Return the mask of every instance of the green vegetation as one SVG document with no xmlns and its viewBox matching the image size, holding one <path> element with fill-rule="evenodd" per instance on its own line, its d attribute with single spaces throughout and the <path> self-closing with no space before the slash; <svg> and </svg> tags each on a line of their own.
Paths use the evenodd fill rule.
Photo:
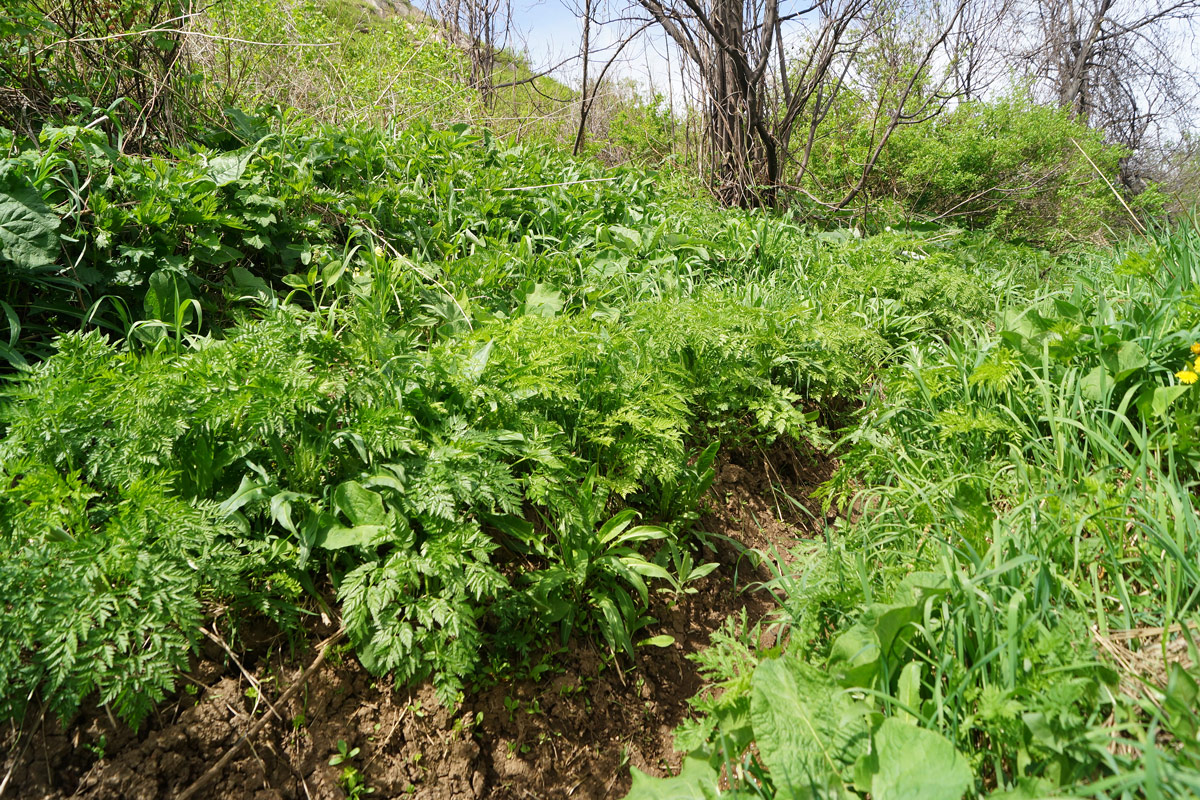
<svg viewBox="0 0 1200 800">
<path fill-rule="evenodd" d="M 785 605 L 778 620 L 790 632 L 785 652 L 753 653 L 744 640 L 728 635 L 702 663 L 722 693 L 696 699 L 702 718 L 680 733 L 680 743 L 695 749 L 689 786 L 714 792 L 719 768 L 744 777 L 746 789 L 762 796 L 808 786 L 833 797 L 851 787 L 878 797 L 960 797 L 970 786 L 995 788 L 997 797 L 1088 796 L 1193 796 L 1197 789 L 1195 678 L 1182 662 L 1167 658 L 1168 628 L 1194 653 L 1197 527 L 1192 495 L 1197 473 L 1192 363 L 1200 349 L 1196 297 L 1199 236 L 1189 227 L 1151 245 L 1131 247 L 1123 261 L 1080 264 L 1066 289 L 1007 297 L 990 325 L 961 325 L 949 338 L 920 338 L 898 353 L 857 422 L 844 432 L 842 469 L 825 488 L 827 501 L 844 506 L 853 500 L 863 510 L 775 583 Z M 1103 644 L 1116 631 L 1141 631 L 1146 655 L 1158 668 L 1149 674 L 1121 674 Z M 934 788 L 926 771 L 909 771 L 919 751 L 955 780 Z M 661 796 L 645 783 L 630 796 Z"/>
<path fill-rule="evenodd" d="M 291 47 L 259 47 L 222 39 L 195 49 L 196 66 L 214 79 L 208 83 L 215 104 L 254 107 L 270 104 L 293 109 L 334 123 L 365 122 L 403 126 L 424 118 L 470 117 L 482 113 L 477 95 L 454 78 L 468 69 L 462 53 L 442 41 L 422 13 L 402 2 L 399 14 L 384 16 L 366 3 L 308 2 L 293 3 L 288 0 L 240 0 L 215 6 L 204 27 L 214 35 L 258 42 L 289 42 Z"/>
<path fill-rule="evenodd" d="M 1103 135 L 1070 118 L 1067 112 L 1035 104 L 1023 90 L 992 101 L 964 103 L 925 125 L 900 128 L 884 150 L 868 191 L 868 203 L 877 215 L 893 224 L 915 215 L 955 223 L 965 219 L 1004 238 L 1039 241 L 1059 246 L 1072 241 L 1105 242 L 1128 222 L 1126 214 L 1102 176 L 1116 176 L 1124 151 L 1104 144 Z M 829 126 L 840 134 L 830 138 L 816 160 L 823 185 L 849 185 L 857 178 L 854 165 L 866 158 L 869 141 L 862 118 L 866 111 L 858 109 Z M 1143 192 L 1135 202 L 1145 210 L 1160 212 L 1162 199 L 1156 191 Z"/>
<path fill-rule="evenodd" d="M 440 92 L 462 64 L 423 22 L 386 20 L 362 33 L 358 11 L 245 1 L 221 7 L 204 30 L 335 47 L 301 49 L 288 86 L 269 85 L 256 51 L 225 44 L 191 53 L 186 88 L 166 113 L 42 43 L 63 33 L 27 3 L 3 23 L 24 49 L 0 54 L 0 63 L 54 103 L 3 116 L 0 150 L 0 704 L 0 716 L 19 719 L 35 700 L 63 720 L 94 700 L 136 727 L 172 691 L 215 608 L 229 627 L 264 616 L 297 636 L 314 613 L 338 618 L 364 667 L 403 686 L 429 679 L 449 705 L 479 685 L 531 671 L 547 643 L 588 636 L 626 665 L 640 648 L 670 645 L 649 614 L 654 595 L 680 596 L 715 567 L 697 523 L 720 450 L 788 442 L 841 460 L 819 494 L 838 521 L 775 568 L 777 646 L 760 650 L 758 630 L 731 618 L 696 659 L 708 681 L 676 743 L 690 753 L 679 776 L 653 780 L 635 771 L 630 797 L 1188 797 L 1200 792 L 1195 626 L 1200 598 L 1200 527 L 1194 506 L 1200 454 L 1200 233 L 1188 220 L 1141 237 L 1109 182 L 1124 154 L 1081 125 L 1018 94 L 992 103 L 965 104 L 928 126 L 907 126 L 893 137 L 861 202 L 839 228 L 804 206 L 761 212 L 721 209 L 689 192 L 670 158 L 676 128 L 657 102 L 630 98 L 591 154 L 635 163 L 613 168 L 559 154 L 553 125 L 533 147 L 467 124 L 480 99 Z M 864 156 L 860 109 L 844 103 L 816 136 L 815 175 L 835 187 Z M 370 794 L 355 747 L 338 742 L 343 789 L 353 797 Z M 142 49 L 116 39 L 105 63 L 117 70 Z M 1152 190 L 1129 203 L 1141 214 L 1163 207 Z"/>
</svg>

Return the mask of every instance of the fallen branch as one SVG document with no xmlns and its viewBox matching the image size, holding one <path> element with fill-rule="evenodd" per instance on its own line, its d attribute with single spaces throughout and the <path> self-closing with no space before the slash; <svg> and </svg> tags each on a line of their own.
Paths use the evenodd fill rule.
<svg viewBox="0 0 1200 800">
<path fill-rule="evenodd" d="M 243 665 L 236 655 L 223 638 L 216 633 L 216 625 L 214 624 L 212 633 L 205 628 L 201 627 L 201 633 L 224 650 L 239 670 L 243 676 L 251 685 L 256 693 L 256 704 L 252 712 L 252 717 L 257 708 L 257 701 L 262 700 L 267 706 L 269 710 L 280 722 L 284 721 L 283 717 L 266 696 L 259 681 L 254 678 Z"/>
<path fill-rule="evenodd" d="M 527 191 L 548 188 L 554 188 L 567 187 L 575 185 L 603 182 L 609 182 L 619 180 L 620 176 L 575 180 L 558 183 L 544 184 L 528 186 L 508 187 L 487 190 L 496 192 L 521 191 Z M 475 189 L 466 187 L 455 187 L 452 191 L 475 191 Z"/>
<path fill-rule="evenodd" d="M 176 796 L 176 800 L 188 800 L 193 797 L 224 770 L 244 745 L 260 732 L 271 719 L 271 715 L 265 715 L 252 726 L 250 730 L 198 779 Z M 291 686 L 275 702 L 282 707 L 303 687 L 312 674 L 320 668 L 331 648 L 345 637 L 346 633 L 343 628 L 319 644 L 320 651 L 314 660 Z"/>
<path fill-rule="evenodd" d="M 311 47 L 320 48 L 337 47 L 339 42 L 270 42 L 250 40 L 179 28 L 159 26 L 135 31 L 127 31 L 100 37 L 79 37 L 56 40 L 37 51 L 34 55 L 39 55 L 56 47 L 75 44 L 107 42 L 130 37 L 138 37 L 161 33 L 175 35 L 191 36 L 214 41 L 268 47 Z"/>
</svg>

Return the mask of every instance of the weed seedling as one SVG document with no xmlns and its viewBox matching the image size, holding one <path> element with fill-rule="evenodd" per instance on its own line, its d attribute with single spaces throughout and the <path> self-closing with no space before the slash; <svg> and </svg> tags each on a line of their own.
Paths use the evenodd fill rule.
<svg viewBox="0 0 1200 800">
<path fill-rule="evenodd" d="M 516 712 L 519 710 L 520 702 L 518 698 L 506 696 L 503 700 L 506 710 L 508 711 L 510 723 L 515 721 Z"/>
<path fill-rule="evenodd" d="M 356 747 L 351 748 L 345 740 L 339 740 L 337 744 L 338 752 L 331 757 L 328 763 L 332 766 L 343 766 L 339 781 L 348 798 L 355 800 L 375 792 L 374 788 L 366 786 L 364 775 L 351 763 L 360 753 L 360 748 Z"/>
</svg>

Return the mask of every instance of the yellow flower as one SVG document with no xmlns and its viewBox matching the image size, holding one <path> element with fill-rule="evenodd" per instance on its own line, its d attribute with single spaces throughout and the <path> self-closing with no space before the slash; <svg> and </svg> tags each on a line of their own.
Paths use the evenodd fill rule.
<svg viewBox="0 0 1200 800">
<path fill-rule="evenodd" d="M 1196 383 L 1200 376 L 1197 372 L 1190 369 L 1185 369 L 1175 374 L 1175 375 L 1182 384 L 1192 384 Z"/>
<path fill-rule="evenodd" d="M 1191 353 L 1194 355 L 1200 355 L 1200 342 L 1196 342 L 1191 345 Z"/>
</svg>

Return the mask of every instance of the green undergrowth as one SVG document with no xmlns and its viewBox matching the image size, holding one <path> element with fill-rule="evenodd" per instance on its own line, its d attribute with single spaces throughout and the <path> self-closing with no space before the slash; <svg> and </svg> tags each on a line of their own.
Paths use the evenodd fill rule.
<svg viewBox="0 0 1200 800">
<path fill-rule="evenodd" d="M 479 117 L 484 111 L 477 92 L 467 83 L 471 68 L 464 52 L 447 42 L 435 22 L 406 2 L 374 4 L 341 0 L 293 2 L 289 0 L 230 0 L 207 8 L 194 22 L 204 33 L 225 38 L 210 45 L 194 46 L 191 54 L 212 105 L 234 104 L 244 106 L 276 104 L 330 123 L 369 122 L 406 125 L 421 118 L 461 122 Z M 254 42 L 280 43 L 285 46 L 268 47 Z"/>
<path fill-rule="evenodd" d="M 700 716 L 680 729 L 676 745 L 692 752 L 683 775 L 658 783 L 637 775 L 630 797 L 697 796 L 930 798 L 1151 797 L 1193 797 L 1200 788 L 1195 628 L 1200 585 L 1200 534 L 1193 497 L 1200 468 L 1195 362 L 1200 350 L 1200 236 L 1187 227 L 1110 259 L 1108 269 L 1078 269 L 1073 279 L 936 338 L 919 337 L 898 352 L 860 417 L 843 435 L 841 470 L 822 490 L 828 503 L 855 511 L 772 583 L 784 606 L 775 622 L 786 632 L 786 646 L 762 653 L 743 624 L 731 623 L 699 661 L 712 684 L 693 701 Z M 1142 669 L 1129 672 L 1112 656 L 1126 646 Z M 734 790 L 717 791 L 721 774 Z"/>
<path fill-rule="evenodd" d="M 652 594 L 677 595 L 714 568 L 696 522 L 720 447 L 768 447 L 778 438 L 838 454 L 843 465 L 821 496 L 849 515 L 773 581 L 786 646 L 759 653 L 753 633 L 732 619 L 699 658 L 711 681 L 677 743 L 691 753 L 681 775 L 659 784 L 635 774 L 633 796 L 733 794 L 796 797 L 1185 796 L 1193 779 L 1196 685 L 1184 662 L 1162 659 L 1159 673 L 1122 677 L 1110 657 L 1117 632 L 1189 623 L 1198 593 L 1193 485 L 1199 464 L 1193 345 L 1200 337 L 1195 235 L 1189 229 L 1112 251 L 1045 252 L 946 226 L 818 231 L 785 215 L 715 209 L 664 176 L 526 149 L 465 127 L 321 127 L 286 114 L 232 112 L 196 142 L 158 155 L 121 155 L 120 138 L 81 124 L 44 128 L 37 142 L 9 135 L 0 173 L 0 354 L 7 365 L 0 408 L 0 674 L 3 715 L 18 717 L 35 697 L 62 719 L 96 701 L 135 725 L 172 689 L 204 622 L 268 618 L 297 635 L 318 612 L 339 618 L 364 666 L 403 685 L 429 678 L 449 703 L 479 684 L 532 669 L 550 642 L 590 637 L 623 663 L 639 648 L 669 644 L 649 615 Z M 1152 645 L 1177 654 L 1178 633 Z"/>
<path fill-rule="evenodd" d="M 264 613 L 291 631 L 331 601 L 366 667 L 401 684 L 430 677 L 448 701 L 475 682 L 522 667 L 550 636 L 593 635 L 619 659 L 666 639 L 648 635 L 650 592 L 678 592 L 711 569 L 693 525 L 718 444 L 766 446 L 780 436 L 821 448 L 876 369 L 910 336 L 947 336 L 954 321 L 1035 279 L 1044 256 L 950 231 L 842 239 L 760 214 L 725 212 L 659 187 L 654 174 L 564 159 L 467 130 L 333 128 L 233 112 L 204 141 L 160 156 L 121 156 L 114 140 L 86 126 L 46 127 L 38 141 L 7 139 L 0 247 L 4 357 L 10 367 L 0 411 L 3 633 L 0 692 L 10 716 L 39 696 L 63 719 L 92 698 L 135 723 L 172 688 L 202 621 L 219 608 L 226 623 Z M 1000 254 L 993 266 L 957 248 L 967 241 Z M 963 292 L 929 292 L 938 281 Z"/>
</svg>

